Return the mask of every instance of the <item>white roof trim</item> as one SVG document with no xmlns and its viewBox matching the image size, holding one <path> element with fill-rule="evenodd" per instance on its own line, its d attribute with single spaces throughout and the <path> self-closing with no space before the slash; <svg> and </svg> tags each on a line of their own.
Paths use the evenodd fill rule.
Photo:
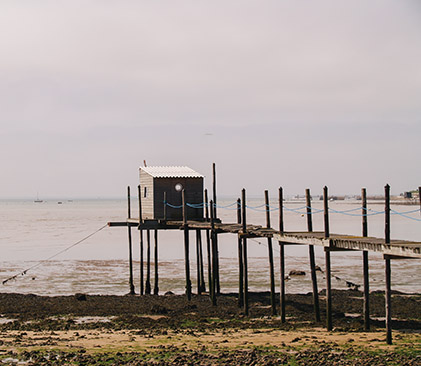
<svg viewBox="0 0 421 366">
<path fill-rule="evenodd" d="M 140 170 L 142 170 L 148 174 L 155 178 L 204 178 L 204 176 L 198 173 L 190 168 L 186 166 L 149 166 L 147 167 L 140 167 Z"/>
</svg>

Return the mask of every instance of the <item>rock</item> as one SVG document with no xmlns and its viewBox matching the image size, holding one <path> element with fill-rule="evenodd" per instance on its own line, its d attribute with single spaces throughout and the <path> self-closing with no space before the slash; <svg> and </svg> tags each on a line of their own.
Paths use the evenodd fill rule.
<svg viewBox="0 0 421 366">
<path fill-rule="evenodd" d="M 292 269 L 289 273 L 289 276 L 304 276 L 306 275 L 305 271 L 293 270 Z"/>
<path fill-rule="evenodd" d="M 163 315 L 168 313 L 168 309 L 165 307 L 158 304 L 154 304 L 151 309 L 151 313 L 159 315 Z"/>
<path fill-rule="evenodd" d="M 165 292 L 164 296 L 170 296 L 174 295 L 174 293 L 170 291 L 166 291 L 168 292 Z"/>
<path fill-rule="evenodd" d="M 80 293 L 76 293 L 75 296 L 76 300 L 81 301 L 86 301 L 87 299 L 87 298 L 86 294 Z"/>
</svg>

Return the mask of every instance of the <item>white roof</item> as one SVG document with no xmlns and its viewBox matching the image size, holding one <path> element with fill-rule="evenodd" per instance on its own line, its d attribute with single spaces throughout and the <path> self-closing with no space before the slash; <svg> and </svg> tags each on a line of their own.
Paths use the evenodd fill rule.
<svg viewBox="0 0 421 366">
<path fill-rule="evenodd" d="M 144 171 L 150 175 L 155 178 L 203 178 L 204 176 L 198 173 L 190 168 L 186 166 L 149 166 L 147 167 L 140 167 L 140 169 Z"/>
</svg>

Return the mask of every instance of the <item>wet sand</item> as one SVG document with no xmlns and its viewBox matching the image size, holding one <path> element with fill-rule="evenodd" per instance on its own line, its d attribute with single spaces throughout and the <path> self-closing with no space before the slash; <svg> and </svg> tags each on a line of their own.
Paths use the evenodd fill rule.
<svg viewBox="0 0 421 366">
<path fill-rule="evenodd" d="M 183 296 L 176 295 L 156 296 L 105 296 L 85 295 L 48 297 L 16 294 L 0 294 L 0 358 L 6 363 L 76 365 L 148 364 L 165 365 L 199 364 L 203 365 L 226 364 L 273 365 L 277 364 L 304 365 L 394 365 L 421 365 L 421 295 L 393 294 L 393 346 L 386 345 L 384 327 L 384 295 L 375 291 L 371 296 L 372 331 L 364 332 L 361 314 L 362 306 L 362 292 L 350 291 L 333 291 L 334 330 L 330 333 L 323 329 L 324 301 L 321 293 L 322 324 L 314 321 L 311 295 L 287 295 L 287 323 L 282 324 L 279 317 L 270 317 L 270 298 L 268 293 L 254 293 L 250 295 L 250 316 L 246 318 L 238 307 L 235 294 L 228 294 L 218 297 L 218 307 L 212 306 L 207 296 L 193 296 L 191 303 Z"/>
</svg>

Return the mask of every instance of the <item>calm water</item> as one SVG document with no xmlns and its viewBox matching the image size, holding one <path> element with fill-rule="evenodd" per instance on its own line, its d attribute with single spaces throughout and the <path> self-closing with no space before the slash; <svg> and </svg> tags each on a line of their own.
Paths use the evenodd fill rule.
<svg viewBox="0 0 421 366">
<path fill-rule="evenodd" d="M 0 201 L 0 220 L 1 224 L 0 239 L 1 252 L 0 263 L 0 277 L 1 281 L 32 266 L 66 248 L 100 228 L 109 221 L 124 221 L 127 213 L 126 202 L 122 200 L 76 200 L 59 204 L 55 201 L 36 203 L 29 201 Z M 49 295 L 69 295 L 78 292 L 102 294 L 124 294 L 128 292 L 128 261 L 127 228 L 111 228 L 107 227 L 79 245 L 29 271 L 24 275 L 1 286 L 0 292 L 16 292 Z M 183 236 L 181 231 L 160 232 L 159 241 L 159 282 L 160 294 L 170 290 L 181 294 L 184 290 Z M 337 277 L 332 282 L 333 288 L 346 288 L 345 280 L 362 285 L 362 254 L 357 252 L 332 252 L 332 273 Z M 251 290 L 269 290 L 267 243 L 266 239 L 248 240 L 249 264 L 249 282 Z M 235 235 L 225 234 L 219 236 L 222 291 L 236 291 L 237 281 L 237 239 Z M 287 292 L 309 292 L 311 288 L 307 247 L 289 246 L 286 250 L 286 271 L 303 270 L 307 272 L 305 277 L 293 278 L 287 282 Z M 421 272 L 419 260 L 392 261 L 392 289 L 408 292 L 421 292 L 419 281 Z M 421 222 L 394 215 L 392 219 L 392 239 L 421 241 Z M 331 232 L 361 235 L 360 217 L 331 213 Z M 384 270 L 382 256 L 370 253 L 370 277 L 372 290 L 384 288 Z M 285 210 L 285 230 L 306 230 L 306 216 Z M 371 236 L 383 237 L 384 215 L 369 216 L 369 232 Z M 139 232 L 133 228 L 134 250 L 135 288 L 139 289 Z M 246 218 L 249 223 L 264 224 L 265 212 L 248 209 Z M 332 209 L 342 211 L 359 207 L 360 202 L 336 201 L 329 204 Z M 196 290 L 196 270 L 194 232 L 191 236 L 191 264 L 193 287 Z M 236 222 L 236 210 L 218 209 L 218 215 L 225 222 Z M 322 214 L 315 214 L 313 218 L 314 230 L 323 230 Z M 324 258 L 322 249 L 316 247 L 316 263 L 324 269 Z M 279 251 L 275 243 L 275 259 L 277 279 L 279 278 Z M 417 208 L 413 206 L 392 206 L 394 210 L 402 212 Z M 304 202 L 286 203 L 286 208 L 295 209 L 304 206 Z M 277 227 L 277 210 L 272 213 L 272 226 Z M 318 273 L 320 290 L 325 286 L 323 275 Z M 252 200 L 247 203 L 253 207 L 262 204 L 260 200 Z M 371 204 L 370 209 L 382 211 L 383 205 Z M 314 210 L 323 207 L 320 201 L 313 201 Z M 219 201 L 220 206 L 229 204 L 235 200 Z M 420 218 L 419 212 L 409 216 Z"/>
</svg>

